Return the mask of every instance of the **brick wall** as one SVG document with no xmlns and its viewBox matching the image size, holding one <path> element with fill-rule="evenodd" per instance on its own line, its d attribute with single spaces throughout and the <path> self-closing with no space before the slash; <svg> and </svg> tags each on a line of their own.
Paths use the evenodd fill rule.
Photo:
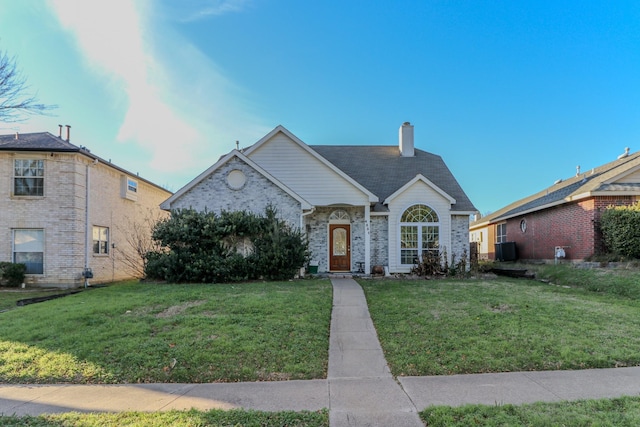
<svg viewBox="0 0 640 427">
<path fill-rule="evenodd" d="M 313 261 L 318 261 L 318 272 L 325 272 L 329 271 L 329 218 L 331 213 L 339 209 L 345 211 L 349 216 L 351 235 L 351 270 L 356 271 L 356 262 L 365 262 L 365 232 L 364 209 L 360 207 L 318 207 L 313 214 L 305 217 L 305 228 L 309 238 L 311 257 Z"/>
<path fill-rule="evenodd" d="M 515 241 L 519 259 L 526 260 L 553 260 L 555 255 L 554 249 L 557 245 L 564 247 L 567 260 L 581 260 L 589 257 L 602 250 L 602 240 L 598 225 L 601 211 L 609 205 L 628 205 L 633 204 L 635 198 L 628 196 L 621 197 L 599 197 L 591 198 L 577 202 L 565 204 L 507 220 L 507 241 Z M 521 223 L 524 219 L 526 223 L 526 230 L 522 232 Z"/>
<path fill-rule="evenodd" d="M 95 272 L 91 284 L 131 278 L 136 276 L 117 253 L 127 253 L 127 258 L 131 257 L 127 242 L 120 230 L 127 223 L 140 220 L 141 216 L 148 212 L 158 216 L 167 215 L 159 210 L 159 204 L 170 196 L 169 192 L 138 179 L 138 196 L 136 201 L 121 198 L 121 186 L 123 173 L 108 164 L 93 165 L 92 160 L 83 155 L 75 153 L 20 153 L 0 152 L 0 253 L 0 261 L 12 262 L 12 231 L 16 229 L 40 229 L 44 231 L 44 275 L 28 275 L 26 282 L 31 285 L 73 287 L 83 285 L 82 272 L 85 266 L 86 242 L 89 246 L 89 267 Z M 16 197 L 12 195 L 13 160 L 22 158 L 36 158 L 44 160 L 44 197 Z M 90 174 L 89 233 L 95 225 L 109 228 L 110 243 L 116 243 L 116 248 L 111 248 L 107 255 L 94 255 L 91 249 L 92 235 L 86 240 L 86 178 L 87 168 Z"/>
<path fill-rule="evenodd" d="M 279 217 L 287 221 L 291 226 L 299 228 L 301 211 L 300 203 L 268 179 L 238 158 L 233 158 L 228 162 L 172 203 L 171 209 L 190 208 L 200 211 L 208 210 L 213 212 L 230 211 L 248 211 L 259 215 L 263 215 L 267 206 L 272 205 L 277 209 Z M 231 189 L 227 182 L 227 175 L 234 170 L 241 170 L 246 177 L 246 184 L 238 189 Z"/>
<path fill-rule="evenodd" d="M 455 255 L 456 262 L 460 260 L 466 251 L 467 268 L 470 266 L 469 259 L 469 215 L 452 215 L 451 220 L 451 255 Z"/>
</svg>

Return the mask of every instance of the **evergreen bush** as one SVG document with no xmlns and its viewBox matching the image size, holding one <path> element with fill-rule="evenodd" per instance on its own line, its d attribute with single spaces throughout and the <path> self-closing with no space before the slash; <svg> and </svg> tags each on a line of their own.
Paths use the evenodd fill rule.
<svg viewBox="0 0 640 427">
<path fill-rule="evenodd" d="M 291 279 L 295 274 L 308 260 L 308 244 L 303 234 L 278 218 L 275 208 L 267 207 L 264 217 L 245 211 L 223 212 L 218 214 L 187 209 L 174 211 L 170 217 L 157 223 L 153 231 L 153 239 L 159 243 L 164 250 L 148 252 L 146 256 L 147 263 L 145 273 L 148 278 L 177 282 L 205 282 L 209 283 L 251 280 L 261 278 L 273 280 Z"/>
<path fill-rule="evenodd" d="M 20 263 L 0 262 L 0 283 L 12 287 L 16 287 L 20 286 L 24 282 L 26 271 L 26 265 Z"/>
<path fill-rule="evenodd" d="M 606 209 L 602 214 L 600 220 L 600 226 L 605 244 L 609 252 L 625 257 L 636 259 L 640 258 L 640 202 L 630 206 L 613 206 Z"/>
</svg>

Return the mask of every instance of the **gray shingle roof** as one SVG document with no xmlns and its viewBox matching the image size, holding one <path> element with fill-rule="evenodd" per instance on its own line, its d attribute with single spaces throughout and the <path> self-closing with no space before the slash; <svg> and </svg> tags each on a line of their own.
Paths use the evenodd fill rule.
<svg viewBox="0 0 640 427">
<path fill-rule="evenodd" d="M 510 204 L 491 214 L 476 221 L 471 225 L 500 221 L 527 212 L 535 211 L 547 207 L 568 202 L 574 197 L 595 192 L 620 191 L 636 192 L 640 191 L 640 183 L 612 183 L 608 181 L 640 167 L 640 151 L 620 158 L 599 167 L 557 183 L 537 193 Z"/>
<path fill-rule="evenodd" d="M 474 212 L 476 209 L 463 190 L 440 156 L 417 149 L 414 157 L 401 157 L 398 146 L 344 146 L 312 145 L 311 148 L 327 160 L 377 196 L 381 202 L 391 195 L 414 178 L 418 173 L 422 175 L 456 200 L 456 204 L 451 207 L 453 211 Z"/>
<path fill-rule="evenodd" d="M 32 133 L 18 134 L 17 140 L 15 134 L 5 135 L 0 135 L 0 151 L 17 151 L 26 152 L 30 151 L 51 152 L 77 152 L 108 165 L 111 167 L 139 180 L 143 181 L 164 191 L 169 191 L 156 184 L 114 164 L 110 160 L 106 160 L 93 154 L 88 150 L 82 147 L 74 145 L 67 141 L 48 132 L 40 132 L 38 133 Z"/>
<path fill-rule="evenodd" d="M 80 147 L 74 145 L 58 137 L 53 136 L 50 132 L 42 132 L 38 133 L 32 133 L 18 134 L 17 139 L 15 134 L 9 135 L 0 135 L 0 150 L 9 151 L 44 151 L 67 152 L 75 152 L 80 151 Z"/>
</svg>

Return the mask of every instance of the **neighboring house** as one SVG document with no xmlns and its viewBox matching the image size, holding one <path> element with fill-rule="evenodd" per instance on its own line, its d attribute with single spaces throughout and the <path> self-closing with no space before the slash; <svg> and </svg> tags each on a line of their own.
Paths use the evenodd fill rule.
<svg viewBox="0 0 640 427">
<path fill-rule="evenodd" d="M 136 233 L 150 233 L 147 220 L 167 215 L 158 208 L 160 203 L 170 196 L 170 192 L 95 155 L 85 148 L 69 143 L 69 127 L 66 140 L 62 138 L 62 126 L 58 137 L 46 132 L 0 136 L 0 261 L 22 263 L 27 265 L 26 284 L 38 286 L 77 287 L 85 284 L 84 269 L 90 269 L 93 275 L 89 283 L 109 282 L 138 276 L 135 251 L 130 244 Z"/>
<path fill-rule="evenodd" d="M 610 206 L 631 205 L 640 199 L 640 152 L 630 154 L 628 148 L 616 160 L 585 172 L 580 172 L 579 167 L 575 176 L 565 180 L 560 180 L 542 191 L 511 204 L 491 214 L 472 222 L 470 229 L 470 241 L 479 243 L 481 258 L 490 259 L 509 260 L 512 255 L 521 260 L 543 260 L 548 261 L 560 259 L 579 261 L 601 253 L 605 250 L 599 225 L 600 216 L 603 210 Z"/>
<path fill-rule="evenodd" d="M 468 237 L 469 218 L 476 210 L 440 156 L 414 148 L 413 125 L 406 123 L 400 127 L 399 146 L 351 146 L 307 145 L 282 126 L 277 127 L 249 148 L 230 152 L 163 203 L 161 207 L 167 210 L 190 208 L 215 212 L 244 210 L 262 214 L 268 205 L 274 205 L 281 217 L 308 235 L 313 260 L 317 262 L 319 272 L 370 272 L 374 266 L 387 267 L 389 272 L 410 272 L 417 257 L 425 251 L 447 250 L 450 259 L 455 254 L 457 261 L 469 246 Z"/>
</svg>

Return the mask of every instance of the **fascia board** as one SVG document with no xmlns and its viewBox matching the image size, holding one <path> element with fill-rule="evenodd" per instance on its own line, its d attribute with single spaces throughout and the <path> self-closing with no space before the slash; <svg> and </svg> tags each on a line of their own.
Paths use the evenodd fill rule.
<svg viewBox="0 0 640 427">
<path fill-rule="evenodd" d="M 476 211 L 455 211 L 451 210 L 450 213 L 451 215 L 462 216 L 469 216 L 474 215 L 478 212 Z"/>
<path fill-rule="evenodd" d="M 636 172 L 640 169 L 640 165 L 636 165 L 612 177 L 602 181 L 602 184 L 610 184 L 614 183 L 618 180 L 625 177 L 626 176 Z M 634 162 L 637 162 L 637 159 L 634 159 Z"/>
<path fill-rule="evenodd" d="M 220 167 L 228 162 L 237 152 L 237 150 L 233 150 L 221 158 L 215 163 L 193 179 L 175 193 L 165 201 L 161 203 L 160 207 L 164 210 L 171 210 L 171 204 L 176 200 L 194 187 L 202 181 Z"/>
<path fill-rule="evenodd" d="M 395 192 L 389 196 L 385 200 L 382 204 L 388 205 L 394 199 L 405 191 L 412 185 L 419 181 L 421 181 L 433 189 L 439 194 L 449 201 L 451 204 L 455 204 L 456 200 L 447 193 L 433 183 L 421 174 L 417 174 L 414 178 L 409 181 Z"/>
<path fill-rule="evenodd" d="M 378 202 L 379 198 L 364 187 L 361 184 L 354 180 L 311 148 L 282 125 L 279 125 L 261 139 L 255 144 L 244 151 L 245 155 L 249 156 L 267 141 L 277 134 L 279 132 L 281 132 L 297 144 L 304 150 L 351 184 L 367 195 L 370 203 Z"/>
<path fill-rule="evenodd" d="M 245 162 L 250 166 L 261 174 L 289 195 L 301 203 L 301 208 L 304 210 L 313 208 L 314 206 L 292 190 L 284 184 L 278 180 L 252 160 L 243 154 L 237 151 L 236 156 Z"/>
<path fill-rule="evenodd" d="M 168 199 L 163 202 L 160 206 L 163 210 L 171 210 L 171 204 L 185 193 L 193 188 L 218 169 L 235 157 L 236 157 L 246 163 L 292 197 L 301 203 L 302 209 L 311 209 L 313 206 L 308 202 L 272 176 L 258 165 L 238 150 L 232 150 L 231 152 L 224 156 L 217 162 L 196 177 Z"/>
</svg>

